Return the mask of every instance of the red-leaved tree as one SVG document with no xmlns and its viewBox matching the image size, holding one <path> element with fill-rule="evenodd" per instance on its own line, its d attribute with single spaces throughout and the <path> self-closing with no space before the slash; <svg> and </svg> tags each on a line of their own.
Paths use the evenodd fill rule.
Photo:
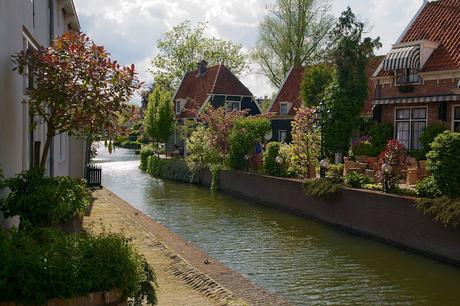
<svg viewBox="0 0 460 306">
<path fill-rule="evenodd" d="M 385 175 L 387 176 L 390 189 L 397 187 L 400 181 L 404 178 L 403 171 L 407 165 L 407 154 L 405 146 L 401 142 L 396 139 L 391 139 L 387 144 L 383 152 L 379 155 L 376 167 L 377 167 L 375 177 L 377 183 L 384 184 Z M 382 165 L 386 164 L 391 167 L 390 173 L 385 174 L 382 169 Z"/>
<path fill-rule="evenodd" d="M 212 146 L 213 146 L 217 149 L 222 160 L 226 157 L 228 153 L 230 148 L 229 137 L 231 131 L 237 119 L 245 116 L 248 112 L 247 110 L 239 111 L 226 111 L 224 107 L 220 107 L 216 109 L 210 105 L 203 113 L 199 114 L 199 119 L 204 122 L 207 126 L 210 132 L 211 137 L 210 141 Z"/>
<path fill-rule="evenodd" d="M 135 90 L 139 89 L 141 84 L 136 74 L 134 65 L 127 67 L 121 65 L 111 59 L 109 54 L 105 48 L 97 45 L 84 34 L 67 32 L 55 39 L 52 46 L 47 48 L 42 47 L 37 50 L 30 49 L 13 55 L 13 60 L 19 73 L 26 74 L 29 78 L 34 80 L 34 86 L 27 89 L 29 107 L 31 114 L 38 118 L 34 124 L 44 122 L 47 127 L 46 141 L 41 157 L 40 166 L 44 169 L 53 137 L 62 133 L 82 137 L 90 135 L 103 135 L 109 138 L 113 137 L 117 132 L 119 127 L 117 121 L 120 112 L 128 110 L 128 102 Z"/>
</svg>

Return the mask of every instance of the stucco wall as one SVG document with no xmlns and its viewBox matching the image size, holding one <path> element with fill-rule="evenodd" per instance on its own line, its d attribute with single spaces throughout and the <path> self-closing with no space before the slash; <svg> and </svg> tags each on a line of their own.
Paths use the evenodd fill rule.
<svg viewBox="0 0 460 306">
<path fill-rule="evenodd" d="M 441 260 L 460 266 L 460 229 L 449 228 L 445 227 L 419 212 L 413 205 L 413 199 L 376 192 L 350 189 L 345 189 L 333 200 L 320 200 L 314 197 L 306 196 L 303 190 L 301 181 L 290 179 L 285 179 L 233 171 L 222 171 L 220 175 L 219 189 L 224 192 L 249 199 L 303 216 L 307 216 L 350 231 L 376 239 Z M 204 173 L 202 183 L 209 186 L 210 180 L 209 173 Z"/>
</svg>

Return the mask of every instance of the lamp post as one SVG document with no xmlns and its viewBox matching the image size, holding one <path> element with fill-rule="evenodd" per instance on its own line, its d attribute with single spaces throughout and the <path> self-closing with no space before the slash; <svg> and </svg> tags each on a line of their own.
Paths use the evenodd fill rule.
<svg viewBox="0 0 460 306">
<path fill-rule="evenodd" d="M 246 154 L 245 156 L 244 154 L 244 158 L 246 167 L 246 172 L 249 172 L 249 158 L 250 158 L 248 154 Z"/>
<path fill-rule="evenodd" d="M 384 163 L 381 168 L 383 176 L 383 191 L 386 193 L 390 193 L 391 186 L 390 185 L 390 175 L 393 169 L 392 170 L 392 166 L 386 163 Z"/>
<path fill-rule="evenodd" d="M 320 161 L 320 176 L 321 178 L 325 178 L 327 169 L 329 166 L 329 160 L 326 158 L 325 158 Z"/>
</svg>

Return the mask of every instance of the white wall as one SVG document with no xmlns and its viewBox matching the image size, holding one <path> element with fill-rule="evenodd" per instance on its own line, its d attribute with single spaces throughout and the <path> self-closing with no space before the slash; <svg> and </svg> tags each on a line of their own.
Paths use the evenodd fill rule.
<svg viewBox="0 0 460 306">
<path fill-rule="evenodd" d="M 0 0 L 0 167 L 6 177 L 10 177 L 22 171 L 30 168 L 31 160 L 31 132 L 29 128 L 29 119 L 28 106 L 26 102 L 27 98 L 24 94 L 24 90 L 28 85 L 27 79 L 12 70 L 14 66 L 11 60 L 11 55 L 25 49 L 28 44 L 50 46 L 50 17 L 49 0 Z M 84 157 L 84 141 L 70 138 L 66 135 L 57 135 L 54 140 L 54 155 L 48 160 L 54 160 L 52 168 L 48 162 L 47 169 L 54 168 L 54 175 L 65 176 L 69 175 L 83 177 Z M 52 0 L 54 16 L 53 31 L 55 36 L 67 31 L 70 23 L 73 30 L 78 29 L 78 20 L 74 15 L 73 4 L 72 0 Z M 33 132 L 33 141 L 41 141 L 43 149 L 45 141 L 46 129 L 45 125 L 39 125 Z M 0 192 L 0 197 L 5 195 L 5 191 Z M 66 12 L 66 18 L 64 15 L 63 8 Z M 3 223 L 0 215 L 0 224 Z"/>
</svg>

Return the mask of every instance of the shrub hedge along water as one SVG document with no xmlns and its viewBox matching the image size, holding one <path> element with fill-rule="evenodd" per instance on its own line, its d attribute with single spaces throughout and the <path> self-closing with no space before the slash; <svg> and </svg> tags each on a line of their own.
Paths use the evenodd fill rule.
<svg viewBox="0 0 460 306">
<path fill-rule="evenodd" d="M 29 225 L 36 226 L 55 226 L 63 223 L 78 215 L 82 215 L 89 204 L 89 196 L 84 181 L 68 177 L 46 177 L 42 168 L 34 168 L 28 171 L 23 172 L 10 179 L 5 180 L 5 184 L 11 191 L 7 198 L 0 203 L 0 209 L 6 217 L 10 217 L 19 215 L 21 219 L 20 227 Z"/>
<path fill-rule="evenodd" d="M 279 142 L 269 142 L 265 147 L 263 154 L 263 168 L 265 173 L 272 176 L 283 177 L 287 176 L 286 171 L 282 165 L 276 162 L 276 158 L 279 156 L 279 152 L 281 145 Z"/>
<path fill-rule="evenodd" d="M 132 298 L 135 305 L 141 305 L 145 297 L 152 304 L 156 304 L 156 282 L 154 273 L 143 257 L 136 253 L 126 238 L 116 234 L 103 234 L 99 236 L 90 236 L 86 234 L 65 234 L 59 230 L 47 229 L 30 229 L 26 231 L 0 231 L 0 301 L 12 301 L 34 305 L 40 305 L 53 298 L 70 298 L 87 294 L 92 292 L 105 291 L 117 288 L 123 289 L 126 295 Z"/>
<path fill-rule="evenodd" d="M 428 168 L 432 173 L 435 183 L 440 189 L 443 195 L 450 197 L 460 196 L 460 133 L 445 131 L 445 132 L 437 136 L 431 145 L 431 151 L 427 154 L 428 164 Z"/>
</svg>

